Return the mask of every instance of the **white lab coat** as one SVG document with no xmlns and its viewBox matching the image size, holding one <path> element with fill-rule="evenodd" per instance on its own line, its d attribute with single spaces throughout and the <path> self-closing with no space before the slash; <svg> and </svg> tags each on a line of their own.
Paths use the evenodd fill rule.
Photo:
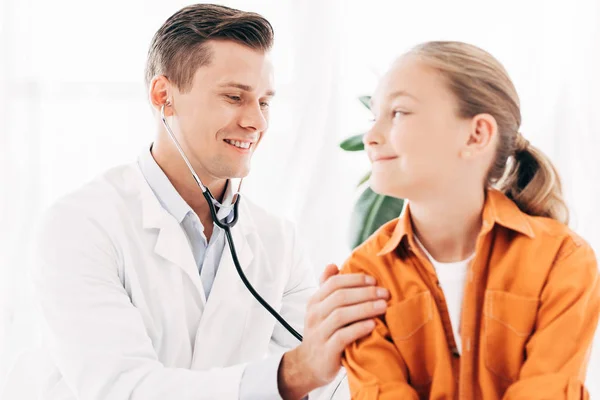
<svg viewBox="0 0 600 400">
<path fill-rule="evenodd" d="M 210 296 L 206 302 L 198 271 L 186 235 L 177 221 L 160 204 L 135 163 L 114 169 L 57 202 L 46 214 L 39 233 L 34 281 L 43 316 L 45 345 L 56 367 L 45 388 L 43 399 L 120 399 L 141 400 L 164 399 L 238 399 L 241 378 L 247 363 L 296 346 L 298 342 L 269 315 L 248 292 L 237 274 L 228 247 L 224 251 Z M 300 251 L 292 225 L 242 198 L 239 208 L 239 220 L 232 232 L 242 268 L 258 292 L 298 330 L 302 331 L 306 302 L 316 288 L 311 266 Z"/>
</svg>

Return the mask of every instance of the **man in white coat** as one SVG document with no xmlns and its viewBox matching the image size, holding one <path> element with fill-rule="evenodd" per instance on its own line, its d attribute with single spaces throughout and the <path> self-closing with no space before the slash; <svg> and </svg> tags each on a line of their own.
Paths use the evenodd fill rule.
<svg viewBox="0 0 600 400">
<path fill-rule="evenodd" d="M 373 278 L 360 275 L 339 276 L 334 265 L 326 267 L 320 288 L 313 282 L 312 269 L 300 250 L 292 225 L 243 198 L 239 206 L 239 221 L 232 231 L 242 269 L 260 294 L 295 328 L 305 335 L 301 344 L 254 300 L 236 273 L 223 230 L 214 224 L 204 197 L 162 124 L 159 113 L 164 104 L 166 118 L 198 176 L 224 206 L 218 210 L 218 219 L 232 218 L 232 198 L 236 189 L 235 180 L 248 175 L 251 158 L 268 127 L 270 99 L 274 96 L 272 67 L 269 56 L 273 35 L 272 26 L 261 16 L 224 7 L 204 4 L 186 7 L 169 18 L 154 36 L 148 56 L 146 76 L 150 100 L 155 112 L 157 134 L 153 144 L 134 163 L 112 169 L 52 206 L 41 225 L 34 279 L 43 314 L 45 345 L 56 368 L 44 389 L 44 399 L 299 399 L 331 382 L 340 370 L 344 347 L 373 330 L 373 318 L 384 313 L 388 292 L 375 286 Z"/>
</svg>

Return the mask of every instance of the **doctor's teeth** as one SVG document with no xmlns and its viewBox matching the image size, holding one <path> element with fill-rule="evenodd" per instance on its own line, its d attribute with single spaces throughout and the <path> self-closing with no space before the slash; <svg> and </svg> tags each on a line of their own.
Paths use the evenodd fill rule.
<svg viewBox="0 0 600 400">
<path fill-rule="evenodd" d="M 225 141 L 230 144 L 243 149 L 247 149 L 250 147 L 251 143 L 247 142 L 243 142 L 226 139 Z"/>
</svg>

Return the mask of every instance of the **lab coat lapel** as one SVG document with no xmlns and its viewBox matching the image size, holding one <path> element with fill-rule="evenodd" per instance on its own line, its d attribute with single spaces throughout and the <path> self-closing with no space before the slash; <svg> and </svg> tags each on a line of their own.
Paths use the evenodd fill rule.
<svg viewBox="0 0 600 400">
<path fill-rule="evenodd" d="M 142 203 L 142 216 L 144 229 L 158 229 L 156 242 L 154 248 L 155 253 L 180 268 L 187 274 L 200 296 L 204 305 L 206 301 L 203 287 L 200 278 L 196 263 L 186 235 L 178 221 L 164 209 L 139 171 L 143 181 L 140 188 Z"/>
<path fill-rule="evenodd" d="M 192 364 L 192 368 L 199 369 L 230 365 L 239 361 L 241 343 L 243 339 L 243 333 L 247 322 L 248 310 L 255 300 L 243 284 L 235 268 L 234 262 L 229 249 L 229 243 L 226 242 L 210 296 L 200 323 L 196 338 Z M 255 238 L 255 227 L 242 202 L 239 208 L 240 215 L 236 226 L 231 229 L 233 239 L 242 271 L 247 272 L 252 271 L 254 255 L 252 245 Z"/>
</svg>

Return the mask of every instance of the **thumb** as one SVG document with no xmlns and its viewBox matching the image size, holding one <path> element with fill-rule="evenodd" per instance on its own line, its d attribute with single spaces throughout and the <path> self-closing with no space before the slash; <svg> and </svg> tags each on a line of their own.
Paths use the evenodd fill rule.
<svg viewBox="0 0 600 400">
<path fill-rule="evenodd" d="M 336 264 L 330 264 L 325 267 L 325 268 L 321 276 L 320 281 L 321 286 L 325 281 L 331 277 L 336 275 L 339 274 L 339 269 Z"/>
</svg>

